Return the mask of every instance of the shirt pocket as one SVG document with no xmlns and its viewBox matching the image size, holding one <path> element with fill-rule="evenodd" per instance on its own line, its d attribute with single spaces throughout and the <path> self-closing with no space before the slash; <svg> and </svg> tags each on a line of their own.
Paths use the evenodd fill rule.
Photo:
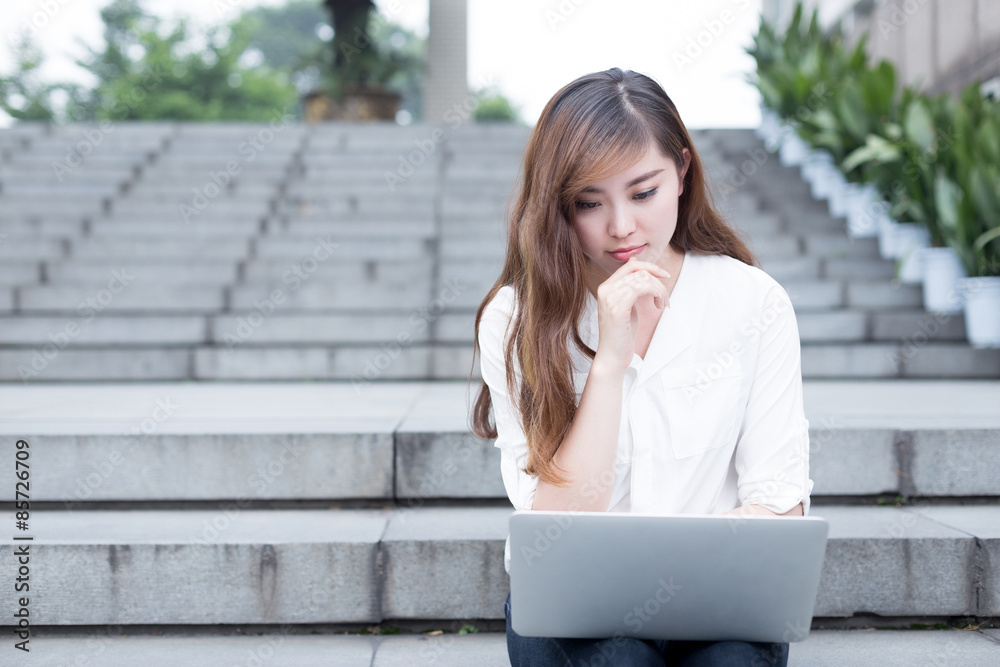
<svg viewBox="0 0 1000 667">
<path fill-rule="evenodd" d="M 716 361 L 662 370 L 661 375 L 671 443 L 675 458 L 681 459 L 697 455 L 712 449 L 735 443 L 742 412 L 738 403 L 741 391 L 742 370 L 740 361 L 736 358 L 724 366 Z"/>
</svg>

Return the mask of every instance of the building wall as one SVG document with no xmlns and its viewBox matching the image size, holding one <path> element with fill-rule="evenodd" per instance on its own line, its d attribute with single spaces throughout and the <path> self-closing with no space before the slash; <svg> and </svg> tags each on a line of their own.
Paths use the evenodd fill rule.
<svg viewBox="0 0 1000 667">
<path fill-rule="evenodd" d="M 808 7 L 819 6 L 821 23 L 827 28 L 839 23 L 850 43 L 854 43 L 865 30 L 869 31 L 867 50 L 872 64 L 886 58 L 896 65 L 900 83 L 917 87 L 932 94 L 944 91 L 957 93 L 976 80 L 985 81 L 1000 76 L 1000 0 L 812 0 L 806 3 Z M 786 23 L 794 7 L 794 0 L 764 0 L 763 13 L 770 20 Z"/>
</svg>

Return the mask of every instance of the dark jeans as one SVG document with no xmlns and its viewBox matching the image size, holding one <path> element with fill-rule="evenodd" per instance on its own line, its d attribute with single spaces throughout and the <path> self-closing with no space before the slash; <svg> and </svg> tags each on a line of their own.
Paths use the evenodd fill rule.
<svg viewBox="0 0 1000 667">
<path fill-rule="evenodd" d="M 507 646 L 512 667 L 609 667 L 613 666 L 650 667 L 679 666 L 787 667 L 789 643 L 774 643 L 735 641 L 703 641 L 647 640 L 632 638 L 582 639 L 526 637 L 517 634 L 511 629 L 510 593 L 505 604 Z"/>
</svg>

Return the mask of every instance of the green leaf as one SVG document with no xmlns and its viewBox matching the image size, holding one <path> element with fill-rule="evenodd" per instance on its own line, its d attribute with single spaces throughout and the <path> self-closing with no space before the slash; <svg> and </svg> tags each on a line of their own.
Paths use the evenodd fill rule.
<svg viewBox="0 0 1000 667">
<path fill-rule="evenodd" d="M 851 152 L 842 163 L 843 171 L 850 171 L 860 165 L 872 162 L 881 164 L 898 161 L 903 154 L 898 147 L 878 135 L 868 134 L 865 145 Z"/>
<path fill-rule="evenodd" d="M 988 118 L 984 121 L 977 134 L 977 145 L 984 160 L 996 166 L 1000 166 L 1000 115 L 995 115 L 991 118 Z"/>
<path fill-rule="evenodd" d="M 955 183 L 939 171 L 935 180 L 935 199 L 937 214 L 944 228 L 953 232 L 958 230 L 959 223 L 959 207 L 962 196 L 962 191 Z"/>
<path fill-rule="evenodd" d="M 974 241 L 973 246 L 976 252 L 981 252 L 990 241 L 1000 238 L 1000 225 L 983 233 Z"/>
<path fill-rule="evenodd" d="M 982 217 L 980 221 L 983 225 L 996 224 L 1000 223 L 1000 194 L 997 193 L 1000 186 L 1000 178 L 993 169 L 992 174 L 988 173 L 985 166 L 974 166 L 970 172 L 969 185 L 969 192 L 976 207 L 977 215 Z"/>
<path fill-rule="evenodd" d="M 909 106 L 904 123 L 904 127 L 908 138 L 923 152 L 927 152 L 930 148 L 934 139 L 934 129 L 932 116 L 923 100 L 918 100 Z"/>
</svg>

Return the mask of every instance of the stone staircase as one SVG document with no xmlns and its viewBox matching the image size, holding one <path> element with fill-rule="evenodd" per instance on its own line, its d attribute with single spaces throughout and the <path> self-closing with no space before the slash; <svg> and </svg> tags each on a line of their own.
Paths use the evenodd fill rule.
<svg viewBox="0 0 1000 667">
<path fill-rule="evenodd" d="M 85 129 L 24 126 L 0 132 L 0 308 L 0 446 L 2 495 L 10 530 L 0 541 L 0 572 L 15 573 L 14 465 L 18 438 L 30 443 L 31 507 L 31 591 L 32 655 L 11 664 L 194 665 L 507 665 L 502 604 L 509 587 L 502 556 L 510 508 L 499 475 L 499 450 L 468 433 L 468 410 L 479 375 L 469 387 L 473 312 L 499 270 L 503 247 L 502 212 L 527 130 L 479 127 L 288 126 L 266 138 L 265 125 L 117 125 L 79 169 L 53 185 L 51 163 L 79 143 Z M 769 272 L 785 285 L 795 304 L 803 345 L 805 403 L 811 429 L 812 512 L 831 524 L 812 632 L 791 647 L 790 664 L 1000 665 L 1000 410 L 1000 357 L 966 344 L 960 315 L 945 322 L 920 310 L 920 294 L 891 282 L 891 267 L 865 239 L 852 241 L 792 172 L 764 153 L 750 131 L 698 131 L 694 133 L 730 213 Z M 19 609 L 13 585 L 0 591 L 3 608 Z M 38 372 L 23 383 L 17 365 L 30 365 L 37 350 Z M 928 341 L 915 335 L 931 321 L 939 325 Z M 903 630 L 921 624 L 952 629 Z M 0 649 L 0 665 L 16 654 Z"/>
<path fill-rule="evenodd" d="M 182 653 L 193 650 L 182 638 L 200 635 L 217 639 L 206 654 L 227 658 L 190 664 L 243 664 L 247 650 L 276 650 L 275 664 L 320 664 L 332 650 L 335 664 L 504 664 L 503 603 L 509 584 L 501 559 L 510 510 L 500 478 L 498 450 L 467 433 L 465 408 L 469 389 L 463 382 L 382 382 L 358 392 L 350 383 L 135 383 L 131 384 L 0 386 L 2 457 L 13 462 L 17 437 L 31 443 L 31 621 L 38 626 L 36 664 L 67 664 L 94 642 L 120 665 L 155 640 Z M 811 426 L 812 513 L 831 522 L 812 633 L 792 646 L 792 665 L 844 664 L 836 657 L 872 652 L 894 657 L 878 664 L 919 664 L 938 652 L 947 665 L 983 665 L 1000 656 L 1000 591 L 995 563 L 1000 562 L 1000 413 L 1000 384 L 977 381 L 808 381 L 805 398 Z M 877 647 L 861 628 L 908 628 L 917 624 L 965 628 L 884 633 Z M 12 538 L 0 545 L 1 571 L 14 572 Z M 372 629 L 402 632 L 399 637 L 349 636 Z M 18 608 L 11 586 L 0 597 L 7 609 Z M 457 635 L 466 624 L 478 628 L 478 636 Z M 14 489 L 14 474 L 4 473 L 4 489 Z M 419 633 L 446 630 L 443 638 Z"/>
<path fill-rule="evenodd" d="M 467 378 L 472 365 L 472 325 L 476 308 L 499 273 L 505 243 L 503 215 L 528 129 L 500 126 L 451 128 L 337 125 L 299 126 L 121 123 L 105 134 L 85 127 L 46 128 L 28 125 L 1 132 L 0 193 L 0 260 L 0 381 L 326 380 L 381 381 Z M 973 349 L 965 341 L 963 316 L 934 316 L 923 311 L 920 286 L 895 284 L 892 262 L 880 259 L 874 239 L 849 239 L 843 219 L 832 219 L 793 170 L 785 170 L 748 130 L 695 131 L 695 140 L 720 193 L 720 203 L 768 271 L 786 287 L 796 308 L 803 345 L 803 373 L 805 378 L 995 378 L 1000 376 L 1000 350 Z M 86 150 L 65 173 L 52 166 Z"/>
</svg>

